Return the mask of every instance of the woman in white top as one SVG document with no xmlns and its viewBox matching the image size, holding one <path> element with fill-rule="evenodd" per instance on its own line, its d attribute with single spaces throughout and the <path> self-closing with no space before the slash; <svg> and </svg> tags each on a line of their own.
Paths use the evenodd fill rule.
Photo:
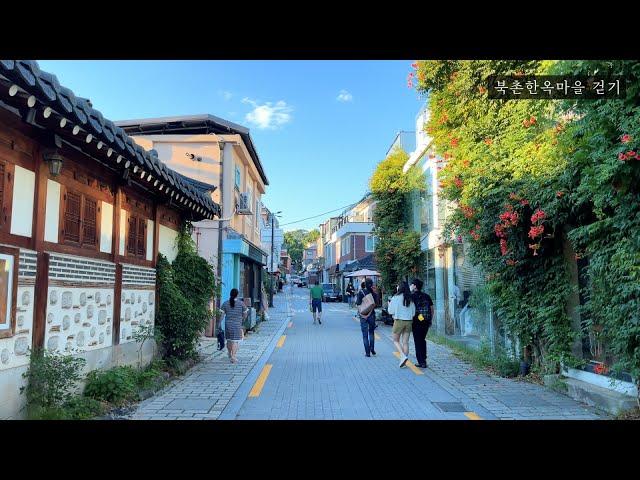
<svg viewBox="0 0 640 480">
<path fill-rule="evenodd" d="M 394 318 L 394 322 L 392 331 L 394 344 L 400 354 L 399 368 L 403 368 L 408 360 L 409 346 L 409 340 L 412 329 L 412 323 L 415 312 L 415 306 L 412 300 L 410 290 L 407 282 L 403 281 L 398 285 L 397 294 L 393 296 L 389 304 L 388 313 Z"/>
</svg>

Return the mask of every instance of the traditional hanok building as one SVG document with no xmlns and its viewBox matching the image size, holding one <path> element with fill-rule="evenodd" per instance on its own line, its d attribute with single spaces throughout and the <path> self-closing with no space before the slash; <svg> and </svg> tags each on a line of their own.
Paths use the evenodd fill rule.
<svg viewBox="0 0 640 480">
<path fill-rule="evenodd" d="M 146 151 L 93 107 L 89 100 L 77 97 L 51 74 L 40 70 L 36 61 L 0 60 L 0 418 L 19 418 L 24 401 L 19 391 L 32 349 L 39 347 L 86 358 L 86 370 L 137 363 L 139 346 L 133 337 L 137 328 L 154 323 L 156 300 L 155 264 L 159 252 L 175 258 L 175 239 L 184 220 L 199 221 L 220 216 L 220 208 L 207 191 L 164 165 L 153 151 Z M 143 363 L 151 359 L 151 346 L 145 345 Z"/>
</svg>

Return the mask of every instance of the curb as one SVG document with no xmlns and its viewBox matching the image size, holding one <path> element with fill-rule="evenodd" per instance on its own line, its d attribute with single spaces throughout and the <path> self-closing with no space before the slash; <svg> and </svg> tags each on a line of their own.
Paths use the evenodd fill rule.
<svg viewBox="0 0 640 480">
<path fill-rule="evenodd" d="M 281 326 L 278 329 L 263 353 L 252 369 L 240 385 L 229 402 L 218 417 L 217 420 L 235 420 L 238 413 L 244 404 L 252 388 L 260 374 L 273 352 L 280 337 L 286 329 L 289 321 L 289 294 L 285 294 L 285 307 Z"/>
</svg>

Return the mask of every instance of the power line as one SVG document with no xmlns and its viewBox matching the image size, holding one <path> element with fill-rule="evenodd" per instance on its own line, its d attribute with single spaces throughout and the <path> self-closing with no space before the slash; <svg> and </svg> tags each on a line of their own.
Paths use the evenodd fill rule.
<svg viewBox="0 0 640 480">
<path fill-rule="evenodd" d="M 358 204 L 360 202 L 356 202 L 346 206 L 338 208 L 310 217 L 295 221 L 286 223 L 279 226 L 284 226 L 302 222 L 308 220 L 322 216 L 339 210 L 343 210 L 354 206 Z"/>
</svg>

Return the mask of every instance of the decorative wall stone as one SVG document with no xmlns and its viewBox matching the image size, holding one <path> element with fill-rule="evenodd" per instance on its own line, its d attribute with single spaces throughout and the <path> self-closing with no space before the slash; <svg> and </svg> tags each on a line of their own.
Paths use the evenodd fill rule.
<svg viewBox="0 0 640 480">
<path fill-rule="evenodd" d="M 106 299 L 106 303 L 107 305 L 111 305 L 112 301 L 111 295 L 107 295 Z"/>
<path fill-rule="evenodd" d="M 107 311 L 104 309 L 103 309 L 99 311 L 98 316 L 98 324 L 100 325 L 104 325 L 106 322 L 107 315 Z"/>
<path fill-rule="evenodd" d="M 62 325 L 64 330 L 68 330 L 71 324 L 71 320 L 69 315 L 65 315 L 63 318 L 63 322 Z"/>
<path fill-rule="evenodd" d="M 85 294 L 84 292 L 80 294 L 80 305 L 84 307 L 86 304 L 86 292 Z"/>
<path fill-rule="evenodd" d="M 3 338 L 0 339 L 0 371 L 20 366 L 29 364 L 29 356 L 26 354 L 31 346 L 32 338 L 33 312 L 34 284 L 20 284 L 25 279 L 26 269 L 25 265 L 19 264 L 18 288 L 16 294 L 17 301 L 16 310 L 16 331 L 14 336 Z M 23 259 L 23 252 L 21 249 L 20 259 L 21 263 Z M 28 268 L 35 267 L 35 263 L 33 261 Z M 0 397 L 2 397 L 2 391 L 0 391 Z"/>
<path fill-rule="evenodd" d="M 55 317 L 52 313 L 49 313 L 47 316 L 47 323 L 52 323 Z"/>
<path fill-rule="evenodd" d="M 80 331 L 77 335 L 76 339 L 76 343 L 78 347 L 83 347 L 85 342 L 85 336 L 84 331 Z"/>
<path fill-rule="evenodd" d="M 93 318 L 94 312 L 94 306 L 91 304 L 90 303 L 87 307 L 87 318 L 89 319 Z"/>
<path fill-rule="evenodd" d="M 29 339 L 26 337 L 19 337 L 15 339 L 14 352 L 17 355 L 25 355 L 30 345 Z"/>
<path fill-rule="evenodd" d="M 50 305 L 56 305 L 58 302 L 58 292 L 55 290 L 51 290 L 50 293 Z"/>
<path fill-rule="evenodd" d="M 62 304 L 62 308 L 72 308 L 73 304 L 73 296 L 71 291 L 66 291 L 62 293 L 62 298 L 61 302 Z"/>
<path fill-rule="evenodd" d="M 147 315 L 153 310 L 147 302 L 148 299 L 155 299 L 155 291 L 151 291 L 147 288 L 123 290 L 123 296 L 122 307 L 123 316 L 121 326 L 119 342 L 122 344 L 131 341 L 135 341 L 134 336 L 137 331 L 143 326 L 153 322 L 153 316 Z"/>
<path fill-rule="evenodd" d="M 100 304 L 101 299 L 101 295 L 100 291 L 97 291 L 94 296 L 96 304 Z"/>
<path fill-rule="evenodd" d="M 99 344 L 103 344 L 105 340 L 105 334 L 106 333 L 102 332 L 99 334 L 99 338 L 98 342 Z"/>
<path fill-rule="evenodd" d="M 49 351 L 53 351 L 58 349 L 59 340 L 59 336 L 53 336 L 48 339 L 47 344 L 47 348 Z"/>
<path fill-rule="evenodd" d="M 81 315 L 80 313 L 76 313 L 74 316 L 74 323 L 79 324 L 81 320 Z"/>
</svg>

